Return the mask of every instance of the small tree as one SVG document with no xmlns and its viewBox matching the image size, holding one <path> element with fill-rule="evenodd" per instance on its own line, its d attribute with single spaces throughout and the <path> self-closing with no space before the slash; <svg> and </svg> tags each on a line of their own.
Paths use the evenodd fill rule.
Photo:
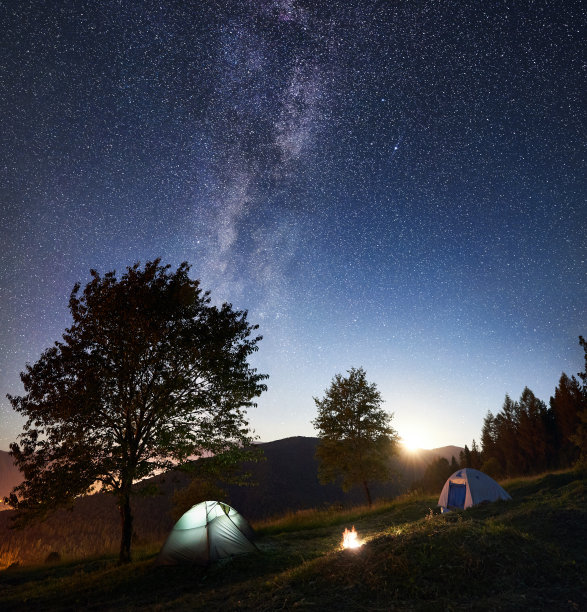
<svg viewBox="0 0 587 612">
<path fill-rule="evenodd" d="M 491 457 L 483 463 L 481 467 L 481 471 L 485 473 L 491 477 L 495 479 L 500 479 L 503 475 L 503 471 L 501 465 L 496 457 Z"/>
<path fill-rule="evenodd" d="M 137 263 L 118 280 L 114 271 L 102 276 L 92 269 L 92 278 L 80 296 L 80 285 L 75 285 L 68 303 L 74 322 L 59 341 L 21 374 L 26 395 L 8 398 L 14 409 L 29 418 L 19 442 L 11 445 L 11 454 L 26 479 L 7 499 L 24 520 L 43 516 L 55 506 L 90 492 L 96 482 L 116 496 L 121 518 L 120 562 L 130 562 L 132 519 L 130 502 L 133 482 L 207 452 L 216 455 L 238 456 L 238 451 L 252 442 L 244 411 L 265 388 L 265 376 L 250 367 L 247 361 L 261 337 L 250 336 L 257 327 L 248 323 L 246 312 L 233 310 L 231 305 L 211 306 L 209 295 L 201 290 L 198 281 L 189 279 L 189 265 L 183 262 L 173 274 L 157 260 L 148 262 L 142 270 Z"/>
<path fill-rule="evenodd" d="M 444 457 L 437 457 L 428 465 L 421 479 L 412 484 L 412 490 L 416 490 L 420 489 L 424 492 L 430 493 L 440 491 L 448 478 L 458 469 L 458 465 L 453 455 L 451 463 Z"/>
<path fill-rule="evenodd" d="M 368 484 L 372 480 L 380 481 L 389 479 L 392 474 L 390 467 L 390 459 L 397 451 L 397 433 L 390 426 L 392 416 L 381 408 L 382 399 L 375 385 L 367 383 L 365 370 L 352 368 L 346 378 L 339 374 L 335 376 L 323 399 L 314 398 L 318 411 L 318 416 L 312 422 L 320 437 L 316 455 L 319 460 L 319 479 L 322 484 L 342 478 L 342 486 L 345 491 L 358 484 L 362 485 L 369 505 L 373 504 Z"/>
</svg>

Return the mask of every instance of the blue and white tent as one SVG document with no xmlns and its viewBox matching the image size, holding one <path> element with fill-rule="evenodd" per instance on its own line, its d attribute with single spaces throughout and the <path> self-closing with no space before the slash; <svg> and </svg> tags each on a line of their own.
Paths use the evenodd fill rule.
<svg viewBox="0 0 587 612">
<path fill-rule="evenodd" d="M 454 509 L 465 509 L 483 502 L 490 502 L 498 500 L 511 500 L 511 496 L 493 479 L 479 470 L 468 468 L 464 468 L 457 471 L 448 478 L 439 497 L 438 504 L 444 512 Z"/>
</svg>

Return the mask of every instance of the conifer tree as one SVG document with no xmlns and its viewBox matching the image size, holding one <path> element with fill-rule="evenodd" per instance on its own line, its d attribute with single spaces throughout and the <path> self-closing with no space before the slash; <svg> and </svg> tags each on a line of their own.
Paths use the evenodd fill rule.
<svg viewBox="0 0 587 612">
<path fill-rule="evenodd" d="M 481 453 L 478 448 L 476 441 L 473 438 L 472 442 L 472 446 L 470 452 L 470 459 L 471 467 L 475 469 L 480 469 L 482 461 L 481 458 Z"/>
<path fill-rule="evenodd" d="M 570 440 L 576 445 L 579 451 L 579 458 L 580 464 L 587 469 L 587 341 L 581 336 L 579 336 L 579 344 L 583 347 L 585 363 L 583 371 L 578 374 L 582 384 L 581 389 L 582 401 L 580 409 L 578 412 L 579 421 L 576 428 L 576 432 L 570 436 Z"/>
<path fill-rule="evenodd" d="M 495 419 L 492 413 L 489 410 L 484 419 L 481 432 L 481 452 L 483 461 L 486 461 L 493 456 L 497 461 L 495 448 L 496 444 Z"/>
<path fill-rule="evenodd" d="M 467 445 L 466 443 L 463 451 L 460 452 L 460 467 L 463 468 L 470 468 L 472 467 L 471 458 L 471 454 L 470 450 Z"/>
<path fill-rule="evenodd" d="M 575 434 L 580 421 L 579 414 L 583 401 L 581 386 L 574 376 L 570 378 L 563 372 L 553 395 L 550 399 L 550 406 L 554 419 L 556 431 L 556 437 L 555 441 L 561 467 L 570 465 L 578 458 L 578 448 L 571 440 L 571 436 Z"/>
<path fill-rule="evenodd" d="M 546 468 L 548 445 L 548 435 L 546 425 L 546 405 L 534 395 L 535 394 L 526 386 L 519 400 L 518 439 L 520 453 L 519 464 L 523 473 L 533 473 L 542 471 Z"/>
<path fill-rule="evenodd" d="M 496 434 L 495 438 L 496 442 L 495 446 L 495 450 L 497 457 L 504 469 L 506 475 L 511 476 L 520 473 L 521 465 L 518 434 L 519 406 L 506 394 L 503 406 L 501 412 L 497 414 L 494 421 Z"/>
</svg>

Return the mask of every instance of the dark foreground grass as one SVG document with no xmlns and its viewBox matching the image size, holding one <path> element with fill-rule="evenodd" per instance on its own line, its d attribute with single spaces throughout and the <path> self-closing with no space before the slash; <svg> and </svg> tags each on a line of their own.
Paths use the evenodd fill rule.
<svg viewBox="0 0 587 612">
<path fill-rule="evenodd" d="M 258 553 L 205 569 L 155 567 L 153 553 L 128 566 L 118 567 L 112 557 L 39 568 L 13 568 L 0 573 L 0 608 L 9 610 L 235 610 L 306 610 L 522 610 L 587 610 L 587 480 L 571 472 L 507 482 L 513 501 L 486 505 L 458 514 L 441 515 L 429 513 L 436 500 L 432 498 L 408 499 L 376 508 L 372 513 L 360 509 L 349 515 L 320 517 L 310 513 L 262 526 Z M 365 543 L 359 550 L 341 552 L 339 545 L 343 528 L 350 525 L 352 520 Z"/>
</svg>

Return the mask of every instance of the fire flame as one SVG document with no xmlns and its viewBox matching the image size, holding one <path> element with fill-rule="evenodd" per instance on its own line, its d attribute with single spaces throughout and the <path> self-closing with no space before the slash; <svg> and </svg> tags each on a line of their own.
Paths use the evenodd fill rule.
<svg viewBox="0 0 587 612">
<path fill-rule="evenodd" d="M 342 547 L 343 549 L 352 548 L 357 548 L 361 546 L 361 544 L 358 539 L 358 535 L 356 531 L 354 525 L 350 531 L 346 527 L 343 533 Z"/>
</svg>

